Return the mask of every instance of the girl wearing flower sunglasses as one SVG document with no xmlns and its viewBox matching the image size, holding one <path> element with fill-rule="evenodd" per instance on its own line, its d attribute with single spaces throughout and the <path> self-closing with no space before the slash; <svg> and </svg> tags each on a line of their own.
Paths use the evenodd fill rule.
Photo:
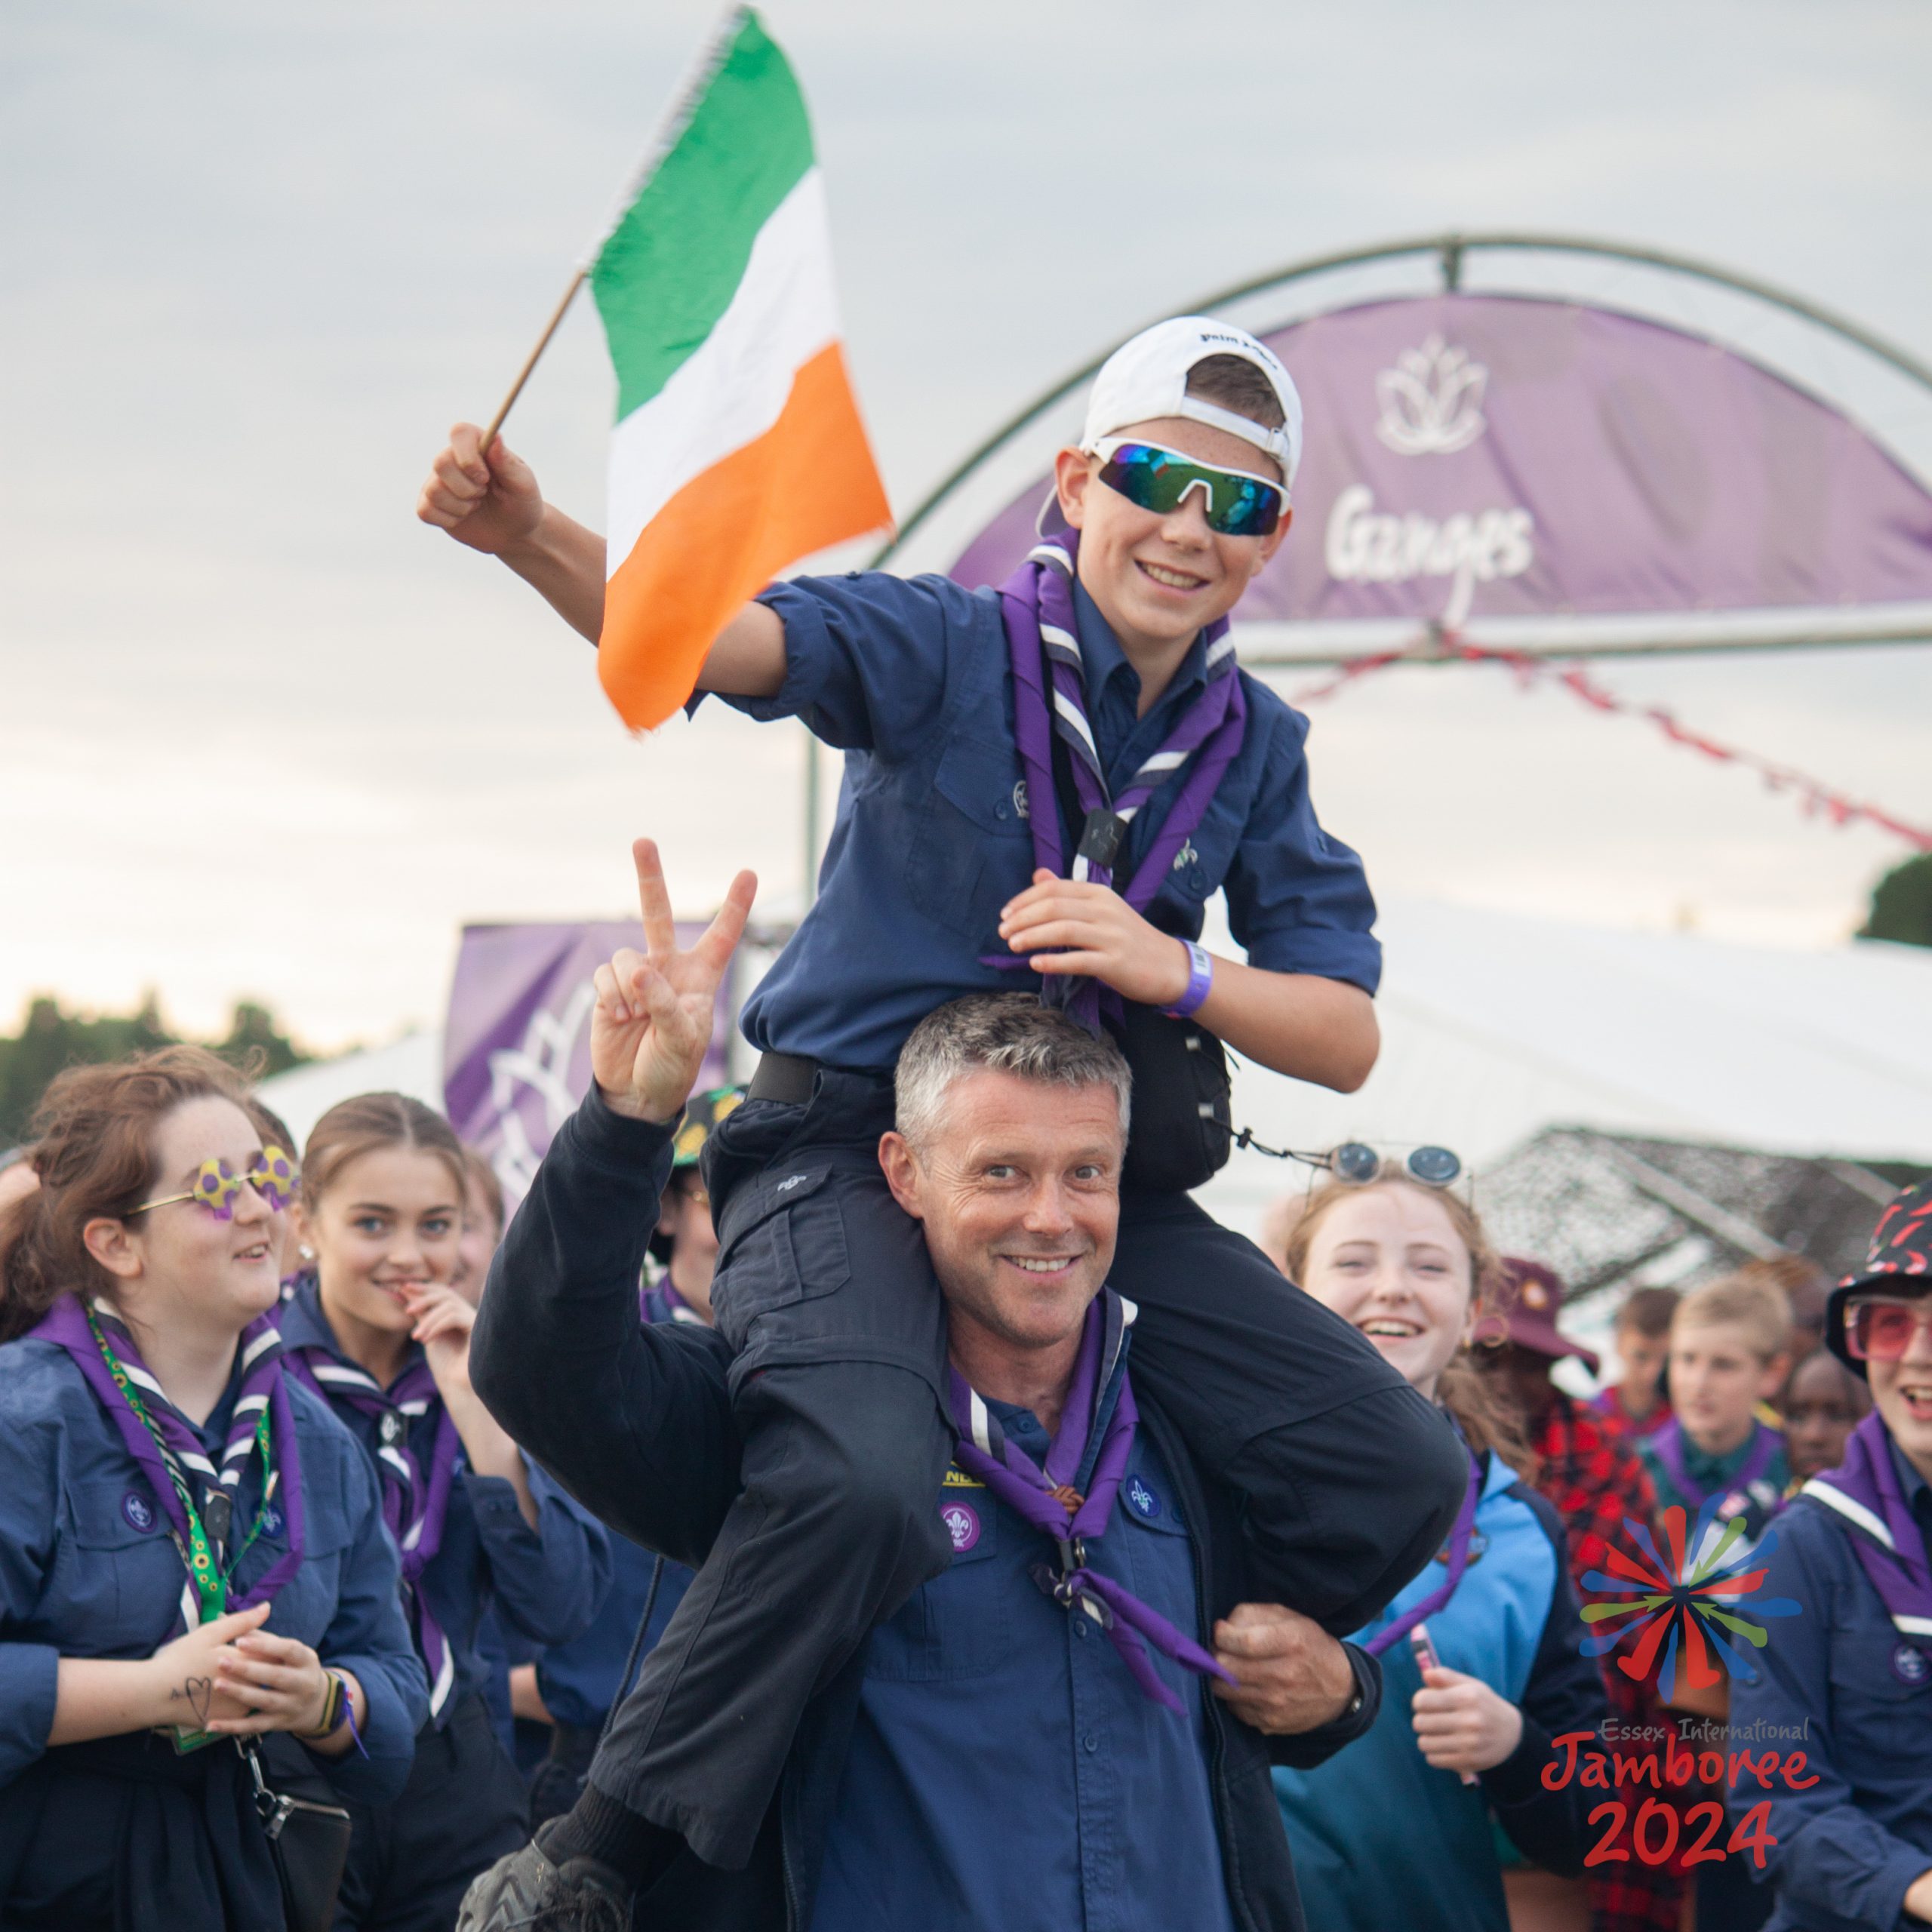
<svg viewBox="0 0 1932 1932">
<path fill-rule="evenodd" d="M 1903 1192 L 1879 1219 L 1864 1270 L 1839 1285 L 1826 1304 L 1825 1343 L 1847 1370 L 1869 1383 L 1874 1409 L 1850 1430 L 1840 1465 L 1809 1478 L 1766 1538 L 1762 1597 L 1795 1598 L 1801 1613 L 1781 1621 L 1758 1656 L 1759 1675 L 1731 1685 L 1731 1722 L 1758 1736 L 1803 1737 L 1808 1760 L 1803 1775 L 1776 1781 L 1770 1798 L 1766 1880 L 1775 1894 L 1770 1932 L 1932 1921 L 1932 1182 Z M 1765 1793 L 1734 1794 L 1734 1813 Z"/>
<path fill-rule="evenodd" d="M 275 1326 L 280 1212 L 296 1178 L 285 1152 L 265 1146 L 233 1072 L 200 1050 L 180 1047 L 115 1065 L 69 1070 L 48 1088 L 31 1158 L 40 1183 L 0 1215 L 0 1924 L 99 1932 L 253 1931 L 285 1924 L 275 1855 L 257 1818 L 241 1741 L 257 1751 L 269 1787 L 286 1796 L 386 1802 L 402 1788 L 426 1695 L 397 1598 L 398 1559 L 382 1527 L 376 1481 L 325 1404 L 285 1372 Z"/>
<path fill-rule="evenodd" d="M 297 1279 L 281 1315 L 281 1332 L 297 1371 L 325 1397 L 363 1447 L 385 1518 L 402 1550 L 402 1597 L 429 1687 L 429 1706 L 408 1785 L 397 1804 L 358 1806 L 343 1903 L 352 1924 L 386 1932 L 432 1932 L 449 1926 L 470 1878 L 524 1838 L 525 1786 L 492 1724 L 485 1698 L 494 1668 L 477 1644 L 485 1610 L 538 1645 L 565 1641 L 589 1624 L 609 1585 L 609 1545 L 604 1530 L 525 1457 L 471 1388 L 468 1353 L 476 1308 L 453 1283 L 461 1255 L 469 1171 L 462 1148 L 447 1121 L 420 1102 L 392 1092 L 340 1102 L 318 1120 L 307 1142 L 295 1222 L 314 1269 Z"/>
</svg>

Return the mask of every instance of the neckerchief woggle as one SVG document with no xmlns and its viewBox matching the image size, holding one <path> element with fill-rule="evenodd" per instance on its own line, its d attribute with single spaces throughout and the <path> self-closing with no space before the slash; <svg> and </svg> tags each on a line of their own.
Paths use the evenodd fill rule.
<svg viewBox="0 0 1932 1932">
<path fill-rule="evenodd" d="M 1091 1435 L 1097 1404 L 1103 1392 L 1100 1364 L 1108 1321 L 1102 1296 L 1089 1305 L 1069 1394 L 1043 1468 L 1005 1436 L 983 1401 L 955 1368 L 949 1370 L 952 1414 L 958 1435 L 954 1459 L 961 1470 L 984 1482 L 994 1497 L 1057 1543 L 1061 1564 L 1057 1575 L 1044 1564 L 1034 1567 L 1035 1580 L 1066 1609 L 1081 1611 L 1101 1626 L 1144 1695 L 1180 1715 L 1186 1707 L 1155 1672 L 1146 1651 L 1148 1644 L 1185 1669 L 1232 1684 L 1235 1681 L 1205 1650 L 1119 1583 L 1087 1567 L 1085 1545 L 1101 1536 L 1112 1517 L 1139 1419 L 1128 1376 L 1123 1371 L 1085 1496 L 1072 1487 Z M 1131 1303 L 1119 1303 L 1131 1321 Z"/>
<path fill-rule="evenodd" d="M 1700 1510 L 1711 1494 L 1691 1478 L 1685 1464 L 1681 1426 L 1674 1417 L 1647 1438 L 1649 1445 L 1663 1463 L 1681 1492 Z M 1724 1486 L 1724 1494 L 1747 1493 L 1750 1484 L 1763 1476 L 1770 1466 L 1778 1445 L 1778 1434 L 1761 1422 L 1754 1422 L 1755 1436 L 1752 1451 L 1746 1461 Z"/>
<path fill-rule="evenodd" d="M 149 1371 L 126 1324 L 100 1299 L 85 1309 L 72 1295 L 63 1295 L 30 1333 L 67 1351 L 155 1492 L 189 1574 L 180 1606 L 184 1632 L 224 1614 L 270 1600 L 300 1568 L 306 1544 L 300 1463 L 278 1333 L 272 1314 L 258 1317 L 243 1328 L 237 1345 L 242 1377 L 219 1466 L 208 1459 L 199 1436 Z M 243 1595 L 231 1602 L 228 1593 L 235 1565 L 259 1534 L 272 1499 L 278 1494 L 286 1527 L 286 1549 Z M 263 1491 L 254 1524 L 225 1568 L 223 1558 L 240 1480 L 252 1454 L 263 1461 Z"/>
<path fill-rule="evenodd" d="M 1891 1439 L 1881 1415 L 1874 1409 L 1851 1431 L 1841 1466 L 1808 1479 L 1800 1491 L 1826 1506 L 1860 1533 L 1850 1538 L 1855 1553 L 1900 1633 L 1920 1640 L 1932 1636 L 1932 1562 L 1928 1561 L 1925 1537 L 1904 1497 L 1893 1457 Z"/>
<path fill-rule="evenodd" d="M 1461 1580 L 1469 1560 L 1476 1510 L 1483 1484 L 1484 1472 L 1479 1460 L 1466 1450 L 1469 1466 L 1464 1495 L 1446 1546 L 1447 1574 L 1443 1583 L 1369 1639 L 1363 1647 L 1369 1654 L 1380 1657 L 1414 1627 L 1433 1616 L 1450 1601 Z"/>
<path fill-rule="evenodd" d="M 1111 794 L 1090 721 L 1072 589 L 1079 534 L 1070 531 L 1037 543 L 999 592 L 1013 675 L 1016 741 L 1025 779 L 1036 869 L 1104 885 L 1113 884 L 1112 863 L 1134 820 L 1159 787 L 1192 761 L 1151 846 L 1123 892 L 1129 906 L 1144 914 L 1207 808 L 1245 735 L 1246 700 L 1226 617 L 1204 629 L 1207 681 L 1162 744 L 1144 760 L 1118 798 Z M 1052 762 L 1055 734 L 1069 746 L 1074 788 L 1086 821 L 1069 866 L 1064 860 Z M 1099 983 L 1087 976 L 1046 974 L 1042 1000 L 1064 1007 L 1089 1030 L 1097 1030 L 1103 994 Z M 1024 959 L 1010 955 L 988 956 L 980 963 L 1003 969 L 1026 969 Z M 1118 1008 L 1118 995 L 1108 994 L 1109 1010 Z"/>
<path fill-rule="evenodd" d="M 419 1587 L 421 1576 L 441 1548 L 460 1442 L 455 1424 L 441 1402 L 428 1361 L 419 1354 L 386 1390 L 365 1369 L 343 1360 L 330 1347 L 312 1344 L 290 1349 L 290 1361 L 297 1373 L 330 1403 L 349 1407 L 377 1423 L 377 1463 L 381 1484 L 383 1518 L 400 1553 L 401 1575 L 412 1611 L 417 1641 L 430 1679 L 430 1717 L 440 1725 L 454 1681 L 454 1653 Z M 423 1421 L 433 1405 L 438 1414 L 426 1473 L 411 1445 L 411 1425 Z M 312 1277 L 297 1291 L 315 1294 Z"/>
</svg>

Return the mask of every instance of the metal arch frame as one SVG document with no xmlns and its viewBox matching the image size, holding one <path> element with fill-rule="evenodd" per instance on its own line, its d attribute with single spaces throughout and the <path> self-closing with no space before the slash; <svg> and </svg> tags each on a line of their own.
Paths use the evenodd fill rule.
<svg viewBox="0 0 1932 1932">
<path fill-rule="evenodd" d="M 1848 342 L 1932 392 L 1932 367 L 1849 318 L 1774 284 L 1675 251 L 1573 235 L 1515 229 L 1409 238 L 1312 257 L 1202 297 L 1192 308 L 1204 312 L 1336 270 L 1417 255 L 1439 257 L 1445 291 L 1460 290 L 1465 257 L 1474 251 L 1575 255 L 1660 269 L 1730 290 L 1802 318 Z M 1926 624 L 1915 614 L 1896 620 L 1876 620 L 1860 629 L 1838 629 L 1829 635 L 1790 634 L 1742 638 L 1724 641 L 1580 642 L 1546 654 L 1582 657 L 1690 654 L 1703 651 L 1779 651 L 1869 645 L 1922 644 L 1928 641 Z M 870 560 L 868 568 L 882 568 L 953 492 L 1013 437 L 1096 374 L 1112 349 L 1090 360 L 1001 425 L 931 491 Z M 819 742 L 807 733 L 804 789 L 804 900 L 815 899 L 823 817 Z M 1257 671 L 1340 664 L 1348 654 L 1327 651 L 1291 654 L 1263 651 L 1243 660 Z M 1443 661 L 1426 628 L 1413 655 L 1417 663 Z"/>
<path fill-rule="evenodd" d="M 1189 312 L 1204 312 L 1323 273 L 1404 257 L 1434 254 L 1441 258 L 1445 290 L 1459 291 L 1465 256 L 1475 251 L 1565 254 L 1622 261 L 1686 275 L 1742 294 L 1801 317 L 1846 340 L 1932 392 L 1932 367 L 1844 316 L 1787 290 L 1688 254 L 1578 236 L 1506 230 L 1466 234 L 1456 232 L 1395 241 L 1307 259 L 1265 275 L 1233 285 L 1201 298 Z M 1111 348 L 1084 364 L 998 427 L 931 490 L 872 559 L 868 568 L 881 568 L 952 493 L 1014 435 L 1095 374 L 1112 352 Z"/>
</svg>

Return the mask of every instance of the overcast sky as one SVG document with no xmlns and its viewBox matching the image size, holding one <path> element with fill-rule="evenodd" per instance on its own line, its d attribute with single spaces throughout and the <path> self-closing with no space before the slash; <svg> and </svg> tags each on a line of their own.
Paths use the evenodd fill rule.
<svg viewBox="0 0 1932 1932">
<path fill-rule="evenodd" d="M 708 714 L 637 745 L 605 706 L 585 648 L 506 574 L 414 522 L 416 485 L 451 420 L 488 414 L 714 14 L 697 4 L 339 0 L 327 8 L 11 0 L 0 14 L 0 1029 L 35 990 L 118 1007 L 150 985 L 182 1024 L 213 1026 L 237 994 L 268 999 L 303 1038 L 328 1046 L 438 1017 L 462 921 L 622 912 L 632 833 L 661 837 L 681 904 L 702 907 L 742 862 L 796 900 L 798 734 Z M 999 417 L 1147 317 L 1300 256 L 1404 232 L 1515 223 L 1647 241 L 1705 255 L 1804 291 L 1932 357 L 1932 11 L 1919 0 L 1568 7 L 1227 0 L 1211 11 L 1133 0 L 980 0 L 964 8 L 773 0 L 766 13 L 808 89 L 827 176 L 852 361 L 895 504 L 905 509 Z M 1857 924 L 1871 880 L 1902 851 L 1876 832 L 1825 830 L 1755 786 L 1552 694 L 1518 695 L 1501 673 L 1410 672 L 1362 686 L 1318 714 L 1312 744 L 1317 803 L 1385 891 L 1789 944 L 1828 943 Z M 1932 650 L 1610 669 L 1619 690 L 1932 823 Z M 595 522 L 612 386 L 588 305 L 574 315 L 510 426 L 554 496 Z"/>
</svg>

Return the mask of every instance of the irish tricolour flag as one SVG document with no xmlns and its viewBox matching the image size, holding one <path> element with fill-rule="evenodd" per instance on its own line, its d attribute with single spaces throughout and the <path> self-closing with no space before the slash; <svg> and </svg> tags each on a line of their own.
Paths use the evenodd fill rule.
<svg viewBox="0 0 1932 1932">
<path fill-rule="evenodd" d="M 660 724 L 688 697 L 710 643 L 734 611 L 780 571 L 813 552 L 887 525 L 890 512 L 862 423 L 841 346 L 824 195 L 802 96 L 785 57 L 748 8 L 730 14 L 596 254 L 589 276 L 618 378 L 619 397 L 609 469 L 608 577 L 598 674 L 617 709 L 635 730 Z"/>
</svg>

